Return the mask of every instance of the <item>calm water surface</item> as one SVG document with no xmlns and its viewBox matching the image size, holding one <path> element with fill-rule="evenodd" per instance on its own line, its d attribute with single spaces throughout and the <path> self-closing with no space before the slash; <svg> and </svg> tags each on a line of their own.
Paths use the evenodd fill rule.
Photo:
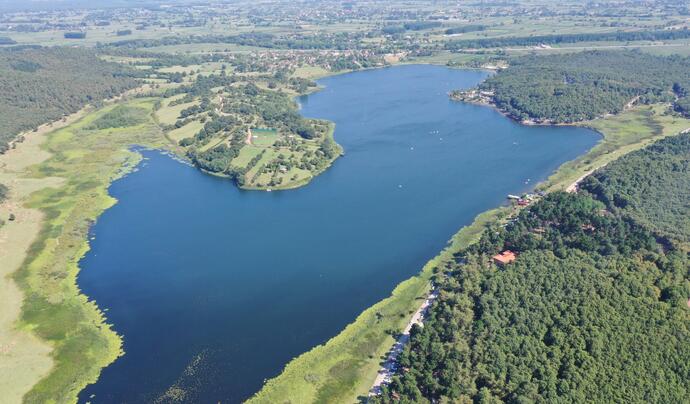
<svg viewBox="0 0 690 404">
<path fill-rule="evenodd" d="M 82 260 L 79 286 L 104 309 L 115 330 L 124 336 L 125 355 L 103 371 L 99 381 L 81 393 L 80 400 L 98 403 L 152 402 L 173 385 L 185 389 L 189 402 L 239 402 L 259 390 L 264 379 L 275 376 L 290 359 L 337 334 L 364 309 L 388 295 L 397 283 L 417 273 L 425 262 L 441 250 L 451 235 L 479 213 L 503 203 L 507 194 L 525 191 L 560 165 L 591 148 L 599 138 L 594 132 L 579 128 L 527 127 L 518 125 L 489 108 L 453 102 L 445 95 L 450 89 L 471 87 L 487 76 L 484 72 L 455 70 L 431 66 L 404 66 L 342 75 L 321 80 L 325 90 L 300 99 L 303 115 L 333 120 L 337 125 L 335 137 L 347 152 L 333 167 L 306 187 L 297 190 L 267 193 L 237 190 L 229 181 L 203 174 L 156 151 L 143 151 L 146 158 L 139 170 L 112 184 L 110 191 L 120 202 L 102 215 L 94 227 L 90 253 Z"/>
</svg>

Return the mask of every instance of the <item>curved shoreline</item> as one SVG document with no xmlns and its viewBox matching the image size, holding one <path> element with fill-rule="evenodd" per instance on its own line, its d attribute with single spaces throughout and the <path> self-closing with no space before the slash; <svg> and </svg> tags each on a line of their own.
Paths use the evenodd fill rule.
<svg viewBox="0 0 690 404">
<path fill-rule="evenodd" d="M 428 281 L 433 274 L 433 268 L 429 267 L 427 275 L 424 275 L 424 271 L 417 276 L 409 280 L 410 282 L 404 288 L 407 293 L 406 295 L 403 295 L 401 291 L 397 290 L 404 284 L 400 284 L 394 293 L 392 297 L 387 298 L 366 310 L 359 316 L 355 322 L 349 325 L 345 330 L 351 329 L 351 327 L 355 327 L 355 324 L 361 324 L 364 319 L 368 319 L 375 318 L 377 313 L 375 308 L 388 307 L 395 304 L 399 305 L 405 305 L 407 302 L 407 306 L 416 306 L 415 298 L 420 296 L 420 294 L 427 292 L 429 288 L 428 285 Z M 87 297 L 82 294 L 77 290 L 77 296 L 79 297 L 80 305 L 85 308 L 88 308 L 89 310 L 94 309 L 98 312 L 101 320 L 104 318 L 103 313 L 95 305 L 92 301 L 89 301 Z M 586 154 L 573 161 L 566 163 L 557 170 L 546 182 L 549 183 L 551 182 L 552 178 L 561 172 L 564 166 L 571 164 L 575 164 L 576 160 L 580 160 L 590 154 L 594 148 Z M 161 141 L 165 143 L 158 143 L 153 145 L 153 147 L 159 147 L 169 149 L 167 145 L 167 140 L 163 140 L 164 138 L 163 136 L 159 136 L 157 140 L 152 143 L 154 143 Z M 101 321 L 102 322 L 95 322 L 96 327 L 101 331 L 98 332 L 103 332 L 104 330 L 111 331 L 109 326 Z M 319 351 L 322 352 L 324 351 L 318 347 L 324 347 L 330 344 L 332 340 L 329 340 L 326 344 L 315 348 L 308 353 L 315 351 L 311 358 L 318 357 Z M 506 213 L 500 209 L 497 211 L 490 211 L 488 216 L 492 216 L 495 220 L 496 217 L 500 217 Z M 120 169 L 123 163 L 126 164 L 130 164 L 133 162 L 131 161 L 120 161 L 118 167 L 117 173 L 125 174 Z M 453 240 L 456 240 L 458 237 L 462 238 L 467 236 L 467 231 L 463 232 L 461 229 L 461 232 L 456 235 Z M 374 374 L 378 369 L 378 364 L 376 364 L 376 368 L 369 367 L 364 370 L 370 374 L 373 370 Z M 114 177 L 109 180 L 105 186 L 105 194 L 109 197 L 107 193 L 107 189 L 110 183 L 115 177 Z M 55 135 L 56 130 L 53 128 L 46 134 L 50 134 L 51 136 Z M 88 240 L 86 240 L 86 235 L 84 235 L 83 241 L 88 247 Z M 345 341 L 341 339 L 341 343 L 351 344 L 351 340 L 349 341 Z M 346 332 L 344 331 L 332 339 L 334 340 Z M 291 361 L 285 369 L 285 373 L 288 371 L 288 367 L 292 363 Z M 261 401 L 259 395 L 260 391 L 255 398 Z M 381 336 L 385 339 L 390 338 L 388 335 Z M 388 302 L 384 305 L 379 307 L 379 303 L 382 304 L 385 302 Z M 385 354 L 385 342 L 382 346 L 384 347 L 383 352 Z M 99 216 L 97 215 L 91 219 L 94 220 Z M 403 312 L 408 309 L 407 308 L 399 311 Z M 473 229 L 474 224 L 468 227 Z M 424 268 L 426 269 L 433 260 Z M 300 358 L 308 354 L 304 354 L 298 358 Z M 408 322 L 405 318 L 403 322 Z M 381 351 L 381 347 L 379 347 L 378 351 Z M 477 219 L 478 223 L 482 220 Z M 424 277 L 428 275 L 429 279 Z M 559 182 L 554 185 L 558 186 Z M 408 304 L 412 301 L 412 305 Z M 282 373 L 279 377 L 278 378 L 282 377 Z M 604 133 L 604 139 L 606 136 Z M 100 373 L 100 367 L 98 371 Z M 22 147 L 21 145 L 17 147 Z M 406 281 L 402 283 L 409 282 Z M 120 338 L 118 336 L 118 341 Z M 120 353 L 118 350 L 118 355 Z M 455 244 L 455 241 L 452 243 Z M 87 382 L 84 382 L 85 385 Z M 595 128 L 595 130 L 599 130 Z M 550 186 L 554 186 L 553 184 Z M 442 253 L 440 256 L 444 254 Z M 366 364 L 364 367 L 366 368 Z"/>
<path fill-rule="evenodd" d="M 38 181 L 55 173 L 62 179 L 33 190 L 20 202 L 44 216 L 32 237 L 31 246 L 21 250 L 27 253 L 20 266 L 12 276 L 24 293 L 20 320 L 14 323 L 24 330 L 29 330 L 50 348 L 51 366 L 33 379 L 17 399 L 29 402 L 75 402 L 82 388 L 97 379 L 101 369 L 122 354 L 122 340 L 105 321 L 105 316 L 96 303 L 81 293 L 76 283 L 80 258 L 89 250 L 88 229 L 101 213 L 116 202 L 108 193 L 109 184 L 132 169 L 140 157 L 126 148 L 128 142 L 156 144 L 156 139 L 163 138 L 156 132 L 151 132 L 153 125 L 91 132 L 85 137 L 78 136 L 89 123 L 115 106 L 110 104 L 84 116 L 80 116 L 68 125 L 48 132 L 39 140 L 44 159 L 40 161 L 32 161 L 21 177 Z M 144 109 L 150 101 L 139 100 L 131 102 Z M 123 134 L 114 142 L 110 136 L 112 132 Z M 91 161 L 99 161 L 95 166 Z"/>
<path fill-rule="evenodd" d="M 352 344 L 357 344 L 357 335 L 363 335 L 374 313 L 388 306 L 408 306 L 410 314 L 419 308 L 415 299 L 426 300 L 431 290 L 430 280 L 434 273 L 434 268 L 441 264 L 444 259 L 451 259 L 454 253 L 474 242 L 478 239 L 485 226 L 491 223 L 501 223 L 514 214 L 518 208 L 512 206 L 492 209 L 477 216 L 472 224 L 462 228 L 452 238 L 447 247 L 425 265 L 420 274 L 402 282 L 393 291 L 390 297 L 384 299 L 367 309 L 335 337 L 290 361 L 279 375 L 267 382 L 265 386 L 250 399 L 248 403 L 271 403 L 287 391 L 295 391 L 295 384 L 302 384 L 305 390 L 312 391 L 312 395 L 298 398 L 303 402 L 313 402 L 317 396 L 319 387 L 299 377 L 300 369 L 309 368 L 329 360 L 328 354 L 333 351 L 346 350 L 340 347 L 346 339 Z M 540 189 L 548 192 L 566 189 L 614 159 L 638 149 L 662 137 L 689 130 L 685 128 L 676 129 L 675 122 L 660 136 L 652 133 L 641 140 L 621 145 L 614 129 L 607 131 L 590 121 L 562 126 L 581 126 L 594 130 L 602 136 L 601 140 L 586 153 L 574 159 L 564 163 L 543 181 L 535 185 L 535 189 Z M 360 365 L 364 376 L 353 384 L 347 397 L 339 397 L 335 402 L 351 402 L 366 397 L 380 372 L 379 359 L 385 356 L 394 345 L 396 341 L 388 335 L 384 344 L 376 349 L 377 354 L 361 361 L 368 362 Z M 407 301 L 398 293 L 401 288 L 416 288 L 421 294 Z M 410 320 L 406 316 L 396 329 L 401 330 Z M 685 121 L 690 129 L 690 119 Z"/>
<path fill-rule="evenodd" d="M 0 204 L 0 213 L 4 219 L 10 213 L 16 216 L 15 220 L 0 226 L 0 261 L 4 263 L 0 271 L 0 288 L 5 301 L 0 310 L 0 391 L 3 391 L 4 399 L 11 403 L 21 402 L 23 396 L 43 377 L 51 370 L 54 365 L 51 354 L 53 347 L 36 336 L 29 328 L 21 325 L 22 305 L 27 293 L 15 280 L 12 275 L 21 268 L 31 245 L 40 231 L 45 215 L 42 211 L 24 206 L 27 198 L 32 193 L 44 188 L 59 185 L 63 180 L 56 177 L 39 180 L 24 178 L 29 165 L 39 164 L 52 156 L 39 150 L 48 134 L 80 119 L 89 108 L 87 107 L 64 118 L 40 126 L 36 132 L 24 132 L 20 134 L 26 139 L 0 156 L 0 180 L 10 186 L 10 196 Z"/>
</svg>

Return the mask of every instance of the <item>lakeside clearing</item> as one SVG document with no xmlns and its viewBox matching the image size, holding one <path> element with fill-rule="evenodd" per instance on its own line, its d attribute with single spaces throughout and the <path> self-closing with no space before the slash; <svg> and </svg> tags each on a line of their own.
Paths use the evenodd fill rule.
<svg viewBox="0 0 690 404">
<path fill-rule="evenodd" d="M 538 188 L 547 191 L 566 190 L 569 186 L 612 161 L 633 151 L 641 149 L 654 142 L 668 136 L 672 136 L 690 128 L 690 119 L 670 113 L 670 106 L 666 104 L 653 104 L 634 107 L 619 114 L 582 122 L 575 125 L 593 129 L 602 134 L 602 140 L 587 153 L 571 161 L 564 164 L 542 184 Z"/>
<path fill-rule="evenodd" d="M 107 115 L 122 104 L 107 106 L 87 115 L 81 114 L 61 128 L 29 140 L 26 146 L 18 145 L 19 153 L 31 152 L 36 158 L 24 160 L 27 164 L 17 175 L 17 183 L 26 182 L 34 186 L 24 188 L 25 195 L 13 200 L 29 212 L 39 212 L 33 216 L 17 215 L 18 219 L 8 229 L 22 223 L 21 231 L 28 233 L 24 239 L 29 245 L 15 251 L 27 253 L 25 257 L 17 256 L 13 259 L 21 264 L 13 277 L 24 293 L 20 320 L 16 323 L 19 330 L 29 330 L 42 341 L 36 352 L 46 356 L 34 367 L 27 367 L 23 383 L 18 383 L 14 394 L 28 402 L 74 402 L 80 389 L 97 379 L 101 369 L 122 354 L 120 337 L 106 324 L 97 304 L 81 294 L 76 284 L 79 260 L 88 250 L 87 234 L 91 223 L 106 209 L 117 202 L 106 193 L 112 180 L 125 174 L 140 160 L 138 154 L 127 149 L 132 144 L 160 146 L 161 135 L 150 117 L 153 106 L 153 100 L 140 99 L 123 104 L 146 112 L 144 120 L 125 127 L 114 127 Z"/>
</svg>

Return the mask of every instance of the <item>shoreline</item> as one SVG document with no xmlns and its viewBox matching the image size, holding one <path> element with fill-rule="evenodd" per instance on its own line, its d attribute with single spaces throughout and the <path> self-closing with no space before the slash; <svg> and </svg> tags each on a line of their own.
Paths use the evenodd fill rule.
<svg viewBox="0 0 690 404">
<path fill-rule="evenodd" d="M 409 332 L 406 328 L 399 340 L 396 340 L 391 349 L 391 353 L 379 371 L 370 391 L 369 395 L 374 396 L 380 394 L 381 390 L 381 386 L 388 383 L 394 372 L 394 363 L 398 355 L 409 341 Z M 634 150 L 630 150 L 618 156 L 613 160 L 600 162 L 596 167 L 589 169 L 583 174 L 570 183 L 565 184 L 562 182 L 553 184 L 545 191 L 550 192 L 562 191 L 570 193 L 574 193 L 578 191 L 578 185 L 586 178 L 612 161 L 616 160 L 626 154 L 645 146 L 650 142 L 658 140 L 653 138 Z M 541 189 L 551 182 L 564 168 L 570 164 L 575 164 L 591 154 L 598 145 L 594 145 L 588 152 L 569 161 L 564 163 L 559 167 L 548 177 L 534 186 L 534 190 Z M 423 324 L 423 318 L 418 321 L 414 317 L 430 308 L 426 306 L 429 301 L 433 302 L 436 298 L 436 289 L 432 289 L 426 297 L 424 301 L 410 321 L 410 325 L 413 323 Z M 602 137 L 600 142 L 606 140 L 606 135 L 596 128 L 584 124 L 591 121 L 586 121 L 569 124 L 552 125 L 546 124 L 532 124 L 532 126 L 538 125 L 545 126 L 573 126 L 586 127 L 599 133 Z M 519 123 L 529 126 L 531 125 L 520 121 L 513 118 L 499 109 L 495 104 L 488 102 L 474 102 L 454 99 L 454 101 L 467 102 L 492 108 Z M 495 209 L 512 209 L 513 211 L 507 215 L 510 218 L 526 207 L 512 205 L 509 207 L 500 207 Z M 690 132 L 690 127 L 689 127 L 669 136 L 675 136 Z M 616 116 L 620 114 L 601 117 L 595 119 L 604 119 L 610 116 Z"/>
<path fill-rule="evenodd" d="M 249 403 L 267 403 L 279 397 L 277 393 L 281 388 L 280 384 L 305 383 L 298 378 L 300 368 L 304 367 L 308 368 L 329 359 L 324 352 L 338 350 L 344 338 L 349 338 L 352 343 L 356 343 L 356 332 L 367 327 L 366 323 L 371 321 L 371 315 L 382 307 L 396 303 L 404 305 L 398 292 L 399 288 L 415 286 L 418 291 L 424 291 L 422 295 L 418 295 L 409 301 L 426 300 L 432 290 L 430 282 L 434 273 L 434 268 L 440 265 L 444 259 L 452 259 L 452 253 L 476 241 L 486 225 L 490 223 L 501 223 L 516 213 L 520 208 L 512 205 L 494 208 L 478 215 L 471 224 L 460 229 L 451 239 L 448 245 L 435 257 L 430 260 L 418 274 L 398 284 L 390 296 L 369 307 L 338 334 L 324 343 L 288 362 L 281 373 L 267 382 L 262 389 L 249 399 Z M 622 145 L 616 143 L 615 128 L 609 133 L 594 125 L 597 120 L 561 125 L 586 127 L 596 132 L 601 136 L 601 140 L 587 152 L 561 165 L 544 180 L 534 185 L 533 189 L 551 192 L 565 189 L 576 184 L 590 174 L 608 163 L 613 154 L 616 158 L 642 147 L 664 136 L 670 136 L 690 129 L 681 129 L 677 131 L 671 127 L 665 135 L 654 135 Z M 359 398 L 367 396 L 381 370 L 376 359 L 374 371 L 371 365 L 362 367 L 368 375 L 366 380 L 358 380 L 352 388 L 353 393 L 345 401 L 355 401 Z M 369 359 L 386 356 L 397 341 L 387 335 L 388 344 L 377 349 L 378 354 Z M 598 118 L 599 122 L 608 118 L 608 122 L 625 113 Z M 403 329 L 404 325 L 408 323 L 410 317 L 405 317 L 405 321 L 400 324 L 397 330 Z M 410 313 L 420 309 L 416 304 Z M 314 397 L 298 397 L 308 401 Z M 628 113 L 636 112 L 633 107 Z M 601 150 L 610 147 L 614 150 Z M 585 175 L 580 174 L 586 168 Z"/>
<path fill-rule="evenodd" d="M 34 182 L 58 177 L 46 177 L 53 167 L 58 167 L 59 181 L 34 189 L 20 202 L 29 208 L 42 213 L 41 219 L 30 239 L 30 245 L 20 251 L 24 256 L 20 266 L 12 274 L 12 280 L 18 284 L 24 295 L 20 318 L 14 323 L 51 348 L 47 355 L 53 363 L 41 375 L 33 378 L 17 401 L 44 402 L 55 400 L 59 402 L 72 402 L 86 385 L 96 381 L 102 369 L 122 354 L 122 339 L 106 321 L 105 315 L 95 302 L 81 292 L 77 283 L 80 260 L 89 249 L 88 232 L 93 222 L 107 209 L 117 202 L 107 192 L 112 181 L 128 173 L 141 158 L 140 154 L 128 150 L 127 144 L 146 144 L 159 147 L 163 138 L 154 124 L 148 123 L 122 129 L 95 130 L 82 139 L 79 134 L 94 120 L 111 110 L 122 101 L 144 108 L 151 107 L 151 99 L 122 100 L 118 97 L 107 102 L 101 109 L 88 108 L 74 120 L 47 132 L 37 141 L 43 157 L 42 161 L 29 161 L 23 177 Z M 112 132 L 120 132 L 124 136 L 102 147 Z M 65 154 L 78 156 L 71 163 L 64 160 Z M 88 162 L 89 158 L 103 162 L 95 167 Z M 95 141 L 100 147 L 88 146 Z"/>
<path fill-rule="evenodd" d="M 338 337 L 357 323 L 366 320 L 370 320 L 377 317 L 377 313 L 375 308 L 380 308 L 382 303 L 386 307 L 385 301 L 390 306 L 393 299 L 395 303 L 400 305 L 401 301 L 408 299 L 414 303 L 416 298 L 424 291 L 424 295 L 428 294 L 429 286 L 429 281 L 433 275 L 433 267 L 434 263 L 438 264 L 441 259 L 448 257 L 448 249 L 457 248 L 457 239 L 467 237 L 467 233 L 466 229 L 475 230 L 480 226 L 480 230 L 484 228 L 476 223 L 487 223 L 486 218 L 490 216 L 496 220 L 500 220 L 500 218 L 507 214 L 509 208 L 497 208 L 479 215 L 471 225 L 467 226 L 454 235 L 449 245 L 445 249 L 441 251 L 436 258 L 429 261 L 420 274 L 398 285 L 394 290 L 393 295 L 370 307 L 363 312 L 355 321 L 349 325 L 338 335 L 324 344 L 314 348 L 306 353 L 300 356 L 309 354 L 313 351 L 317 351 L 321 347 L 329 344 Z M 179 153 L 175 152 L 173 147 L 170 147 L 170 143 L 166 136 L 160 136 L 157 138 L 158 144 L 152 146 L 163 150 L 170 151 L 177 157 L 179 157 Z M 566 164 L 574 163 L 590 154 L 594 148 L 587 153 L 565 164 L 557 169 L 548 179 L 536 185 L 535 187 L 539 187 L 543 184 L 550 183 L 552 177 L 560 172 Z M 103 312 L 99 309 L 93 301 L 89 301 L 87 297 L 79 292 L 80 298 L 84 307 L 94 308 L 99 312 L 103 319 L 105 319 Z M 108 108 L 110 104 L 121 100 L 119 97 L 108 101 L 104 107 L 94 111 L 92 110 L 87 112 L 96 112 Z M 44 136 L 55 132 L 60 129 L 56 127 L 52 127 Z M 107 191 L 112 181 L 112 178 L 105 187 L 105 192 L 107 197 L 110 197 Z M 99 326 L 110 330 L 110 325 L 103 322 Z M 593 129 L 601 132 L 605 141 L 606 135 L 594 127 Z M 287 371 L 288 367 L 292 362 L 291 360 L 287 365 L 283 372 Z M 82 241 L 88 245 L 88 241 L 85 236 Z M 136 98 L 134 102 L 140 101 L 149 99 L 144 99 Z M 48 126 L 57 124 L 56 122 L 44 124 Z M 388 335 L 384 335 L 383 339 L 390 338 Z M 372 369 L 368 367 L 367 371 L 371 373 Z M 401 310 L 399 311 L 403 313 L 409 309 Z M 324 172 L 330 165 L 323 169 Z M 27 140 L 30 136 L 36 134 L 29 134 Z M 404 322 L 409 321 L 405 317 Z M 121 162 L 119 168 L 123 167 Z M 126 166 L 129 163 L 123 162 Z M 21 148 L 21 144 L 16 147 Z M 2 156 L 0 156 L 0 161 L 2 161 Z M 417 63 L 421 65 L 426 63 Z M 390 321 L 395 321 L 394 319 L 390 319 Z M 373 369 L 374 372 L 379 369 Z M 282 373 L 281 373 L 278 377 L 282 376 Z M 127 102 L 133 102 L 131 101 L 124 101 Z M 335 159 L 330 163 L 332 164 Z M 343 74 L 342 72 L 337 74 Z M 407 306 L 411 306 L 408 303 Z M 98 215 L 96 217 L 97 220 Z"/>
<path fill-rule="evenodd" d="M 21 402 L 23 396 L 42 378 L 50 372 L 54 365 L 52 358 L 53 346 L 36 336 L 30 328 L 24 327 L 21 323 L 26 292 L 14 278 L 14 274 L 21 268 L 28 254 L 28 250 L 38 235 L 46 216 L 42 210 L 26 207 L 25 204 L 30 194 L 44 188 L 58 185 L 64 181 L 57 177 L 35 180 L 25 177 L 29 166 L 42 163 L 52 156 L 39 149 L 49 134 L 79 120 L 93 108 L 87 106 L 63 118 L 40 125 L 37 131 L 25 131 L 15 137 L 24 136 L 24 142 L 12 141 L 16 146 L 0 156 L 0 182 L 5 183 L 10 189 L 9 197 L 0 204 L 0 213 L 4 219 L 10 213 L 16 215 L 16 219 L 0 226 L 0 254 L 0 259 L 4 264 L 0 271 L 0 288 L 5 299 L 0 314 L 0 388 L 8 402 Z M 31 154 L 25 158 L 24 154 Z"/>
<path fill-rule="evenodd" d="M 345 155 L 343 147 L 335 141 L 334 137 L 335 127 L 335 123 L 329 121 L 329 131 L 326 136 L 332 140 L 338 149 L 338 154 L 328 162 L 328 164 L 319 170 L 312 173 L 310 177 L 294 182 L 271 187 L 254 187 L 242 185 L 235 183 L 233 185 L 242 190 L 249 191 L 262 191 L 266 192 L 294 190 L 308 185 L 317 177 L 329 169 L 335 162 L 339 158 Z M 215 176 L 221 178 L 232 179 L 229 175 L 211 172 L 197 166 L 190 162 L 190 163 L 195 169 L 199 170 L 205 174 Z M 189 160 L 186 156 L 176 151 L 172 151 L 176 156 L 181 159 Z"/>
</svg>

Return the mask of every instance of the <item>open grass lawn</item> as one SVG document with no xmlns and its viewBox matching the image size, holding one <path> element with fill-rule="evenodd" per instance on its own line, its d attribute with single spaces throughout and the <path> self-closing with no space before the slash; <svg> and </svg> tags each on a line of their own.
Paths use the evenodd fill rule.
<svg viewBox="0 0 690 404">
<path fill-rule="evenodd" d="M 307 65 L 296 68 L 293 74 L 294 77 L 299 77 L 311 79 L 317 79 L 325 76 L 329 74 L 329 71 L 321 67 L 315 66 L 310 66 Z"/>
<path fill-rule="evenodd" d="M 199 148 L 199 151 L 203 152 L 213 148 L 221 144 L 222 143 L 227 142 L 227 138 L 225 136 L 221 135 L 217 135 L 209 140 L 206 144 Z"/>
<path fill-rule="evenodd" d="M 173 130 L 167 133 L 167 135 L 170 139 L 176 143 L 185 138 L 191 137 L 195 135 L 202 128 L 204 124 L 197 120 L 194 120 L 183 126 L 179 128 Z"/>
<path fill-rule="evenodd" d="M 258 171 L 264 167 L 267 163 L 271 161 L 276 157 L 277 157 L 278 153 L 275 149 L 272 148 L 262 149 L 258 151 L 265 150 L 264 156 L 262 158 L 255 166 L 246 173 L 246 177 L 249 181 L 250 179 L 257 175 Z M 243 150 L 248 147 L 246 145 Z M 253 149 L 258 150 L 258 147 Z"/>
<path fill-rule="evenodd" d="M 263 148 L 269 147 L 273 146 L 276 141 L 279 137 L 277 130 L 268 129 L 270 130 L 263 129 L 253 128 L 251 129 L 252 135 L 251 141 L 253 146 Z"/>
<path fill-rule="evenodd" d="M 258 155 L 266 149 L 249 145 L 245 145 L 240 151 L 239 155 L 234 159 L 232 161 L 232 165 L 236 167 L 246 167 L 253 158 Z"/>
<path fill-rule="evenodd" d="M 200 104 L 198 100 L 186 103 L 170 106 L 170 102 L 176 98 L 172 97 L 165 101 L 161 107 L 155 113 L 157 118 L 161 124 L 165 124 L 172 125 L 179 119 L 181 111 L 192 106 Z"/>
</svg>

